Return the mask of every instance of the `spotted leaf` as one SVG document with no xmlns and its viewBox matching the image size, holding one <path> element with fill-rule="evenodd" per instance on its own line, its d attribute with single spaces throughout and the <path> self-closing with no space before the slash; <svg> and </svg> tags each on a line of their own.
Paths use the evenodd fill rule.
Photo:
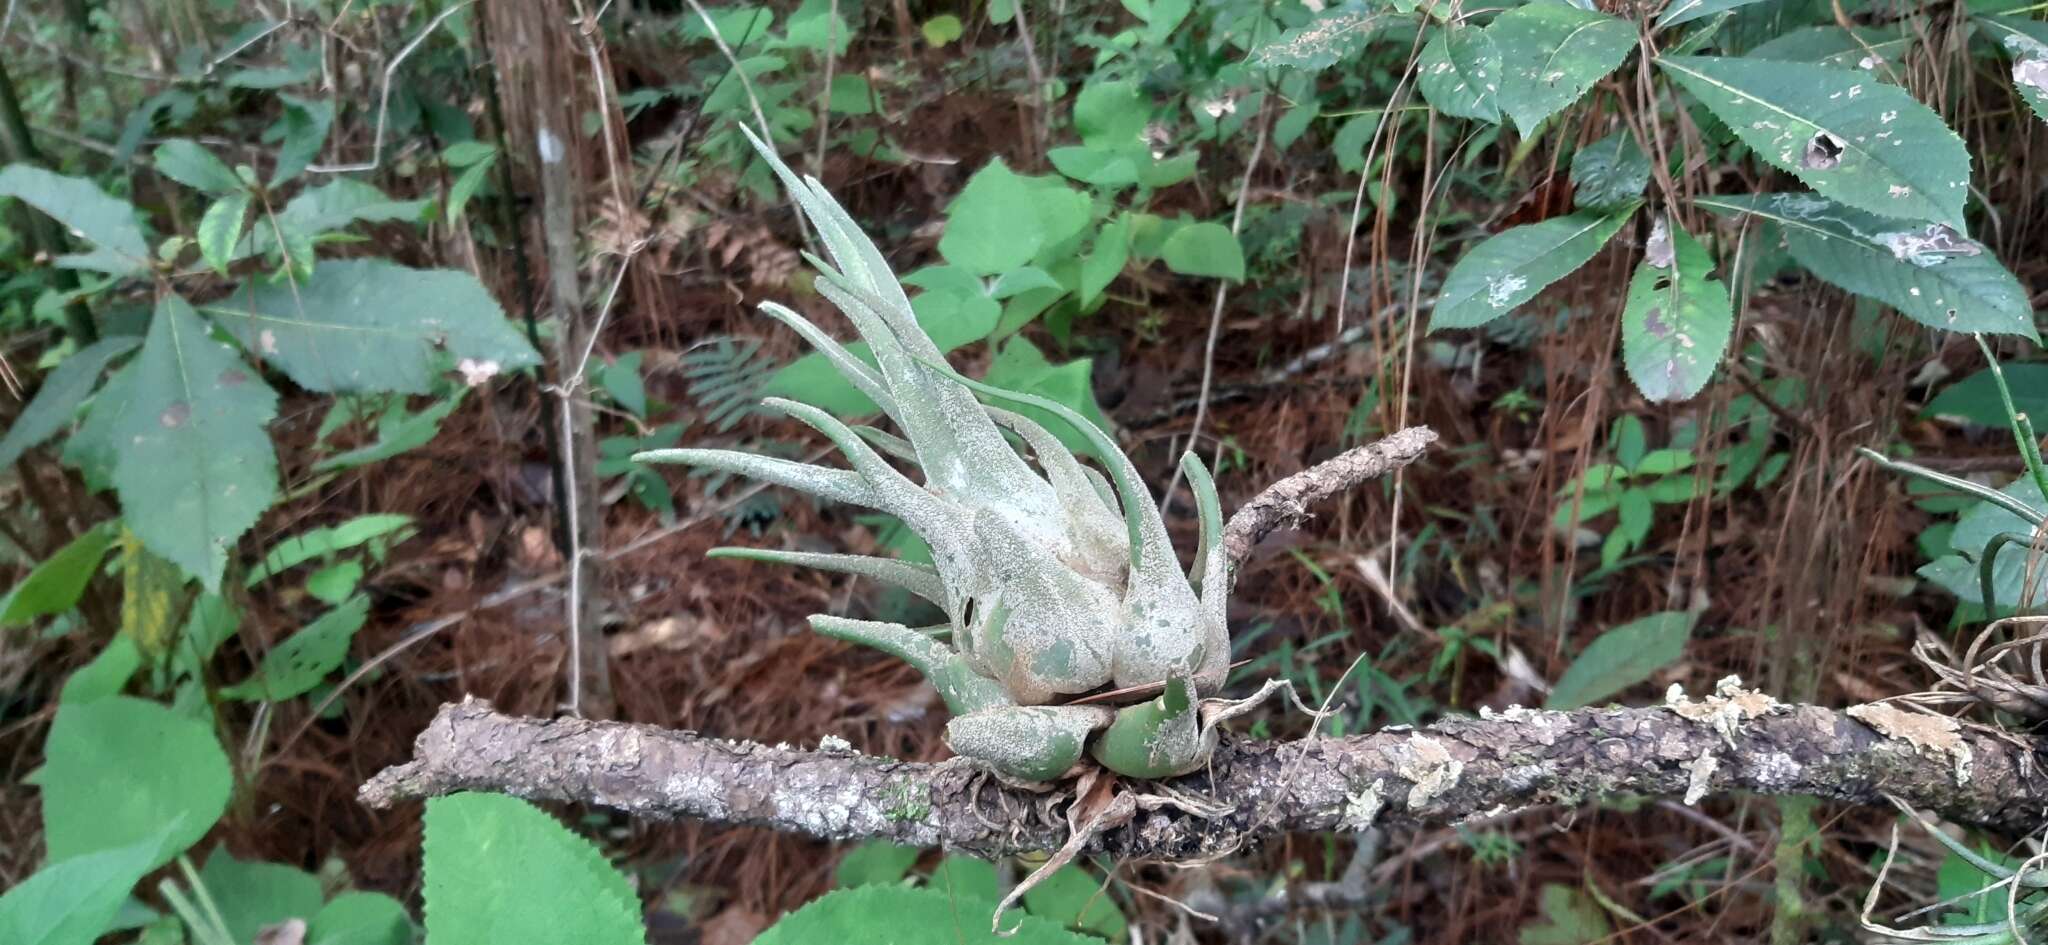
<svg viewBox="0 0 2048 945">
<path fill-rule="evenodd" d="M 1733 326 L 1732 304 L 1725 284 L 1712 278 L 1713 260 L 1707 250 L 1681 228 L 1670 225 L 1660 218 L 1648 252 L 1632 278 L 1623 317 L 1623 364 L 1640 391 L 1651 401 L 1679 401 L 1695 396 L 1706 383 L 1727 346 Z"/>
<path fill-rule="evenodd" d="M 1634 212 L 1638 204 L 1632 202 L 1611 213 L 1581 212 L 1503 231 L 1482 242 L 1460 259 L 1445 279 L 1431 319 L 1431 330 L 1473 327 L 1498 319 L 1536 296 L 1544 288 L 1570 274 L 1592 258 Z"/>
</svg>

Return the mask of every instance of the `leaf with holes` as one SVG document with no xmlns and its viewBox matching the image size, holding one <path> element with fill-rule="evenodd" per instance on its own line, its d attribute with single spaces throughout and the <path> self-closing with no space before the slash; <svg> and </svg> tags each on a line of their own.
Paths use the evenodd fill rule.
<svg viewBox="0 0 2048 945">
<path fill-rule="evenodd" d="M 1440 32 L 1425 46 L 1417 67 L 1416 86 L 1427 102 L 1443 114 L 1495 123 L 1499 122 L 1500 110 L 1497 95 L 1503 71 L 1502 57 L 1492 38 L 1484 29 L 1465 27 Z"/>
<path fill-rule="evenodd" d="M 1802 62 L 1844 69 L 1874 70 L 1881 63 L 1896 64 L 1918 39 L 1898 27 L 1859 26 L 1852 32 L 1839 26 L 1830 25 L 1808 27 L 1786 31 L 1750 50 L 1745 58 Z"/>
<path fill-rule="evenodd" d="M 1625 368 L 1640 391 L 1651 401 L 1681 401 L 1696 395 L 1704 386 L 1727 347 L 1733 327 L 1733 308 L 1725 284 L 1712 278 L 1713 260 L 1707 250 L 1684 230 L 1659 220 L 1658 231 L 1667 238 L 1670 252 L 1652 254 L 1639 265 L 1631 281 L 1623 315 L 1622 342 Z M 1653 250 L 1659 240 L 1652 234 Z"/>
<path fill-rule="evenodd" d="M 1621 65 L 1638 38 L 1634 27 L 1621 19 L 1556 0 L 1538 0 L 1502 13 L 1486 29 L 1506 66 L 1497 96 L 1500 108 L 1511 116 L 1523 135 L 1530 135 L 1543 120 L 1576 102 L 1593 84 Z"/>
<path fill-rule="evenodd" d="M 1934 112 L 1901 89 L 1878 82 L 1869 74 L 1805 64 L 1747 59 L 1684 56 L 1660 58 L 1657 62 L 1765 161 L 1800 178 L 1823 197 L 1881 216 L 1942 222 L 1962 232 L 1966 227 L 1962 211 L 1968 192 L 1970 156 L 1961 139 Z"/>
<path fill-rule="evenodd" d="M 1335 8 L 1319 12 L 1306 23 L 1283 32 L 1275 39 L 1260 46 L 1249 58 L 1260 67 L 1280 66 L 1311 70 L 1321 70 L 1352 58 L 1371 38 L 1383 22 L 1382 14 L 1361 3 L 1345 3 Z"/>
<path fill-rule="evenodd" d="M 364 625 L 368 610 L 368 598 L 358 595 L 317 618 L 267 653 L 257 673 L 247 680 L 221 690 L 222 697 L 241 700 L 277 702 L 295 697 L 310 690 L 342 663 L 354 634 Z"/>
<path fill-rule="evenodd" d="M 432 386 L 437 349 L 468 362 L 485 375 L 536 365 L 540 358 L 481 283 L 468 273 L 454 270 L 415 270 L 380 258 L 324 261 L 299 284 L 252 284 L 205 307 L 209 317 L 235 335 L 244 346 L 279 367 L 301 385 L 313 391 L 427 393 Z"/>
<path fill-rule="evenodd" d="M 182 298 L 168 294 L 159 302 L 143 347 L 129 369 L 124 401 L 96 404 L 94 412 L 112 405 L 119 410 L 107 430 L 114 445 L 112 480 L 131 530 L 152 550 L 200 579 L 208 590 L 218 590 L 221 573 L 237 539 L 275 499 L 277 488 L 276 458 L 264 426 L 275 417 L 277 397 L 231 347 L 210 337 L 206 324 Z"/>
<path fill-rule="evenodd" d="M 2020 282 L 1981 244 L 1966 238 L 1944 224 L 1910 224 L 1878 217 L 1807 194 L 1700 196 L 1694 202 L 1719 214 L 1750 213 L 1781 225 L 1792 257 L 1818 277 L 1845 290 L 1880 301 L 1923 324 L 1947 330 L 2014 334 L 2035 339 L 2032 307 Z"/>
<path fill-rule="evenodd" d="M 1977 23 L 2008 52 L 2012 60 L 2010 78 L 2015 89 L 2039 118 L 2048 122 L 2048 23 L 2015 17 L 1981 16 L 1975 18 Z"/>
<path fill-rule="evenodd" d="M 0 168 L 0 197 L 15 197 L 56 220 L 75 236 L 95 245 L 92 252 L 60 256 L 54 261 L 59 267 L 95 270 L 117 276 L 135 275 L 147 271 L 149 253 L 144 235 L 135 221 L 136 212 L 130 204 L 107 194 L 90 180 L 60 175 L 30 165 L 16 164 Z"/>
<path fill-rule="evenodd" d="M 1431 317 L 1430 330 L 1475 327 L 1493 321 L 1534 298 L 1544 288 L 1570 274 L 1591 259 L 1635 212 L 1637 204 L 1632 202 L 1612 213 L 1581 212 L 1503 231 L 1491 237 L 1465 254 L 1446 276 Z"/>
</svg>

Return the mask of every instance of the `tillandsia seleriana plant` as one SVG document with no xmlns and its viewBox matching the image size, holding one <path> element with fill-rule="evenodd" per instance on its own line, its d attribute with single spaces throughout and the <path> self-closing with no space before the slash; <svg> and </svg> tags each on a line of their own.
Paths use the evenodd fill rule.
<svg viewBox="0 0 2048 945">
<path fill-rule="evenodd" d="M 1064 404 L 983 384 L 955 372 L 915 319 L 910 301 L 880 252 L 817 180 L 797 177 L 759 139 L 753 139 L 821 238 L 832 262 L 808 257 L 820 273 L 817 289 L 850 319 L 874 356 L 872 367 L 800 314 L 766 302 L 761 310 L 805 337 L 903 433 L 849 424 L 814 406 L 775 397 L 763 403 L 825 434 L 852 467 L 840 469 L 727 450 L 671 449 L 636 453 L 638 462 L 677 463 L 736 474 L 894 515 L 931 546 L 932 566 L 869 556 L 726 548 L 712 554 L 819 568 L 881 580 L 930 601 L 947 614 L 948 626 L 925 628 L 817 614 L 809 619 L 816 632 L 883 650 L 914 665 L 935 685 L 952 714 L 945 736 L 953 750 L 1017 779 L 1057 779 L 1089 753 L 1112 772 L 1148 779 L 1185 773 L 1204 765 L 1217 740 L 1217 724 L 1284 686 L 1271 683 L 1250 700 L 1216 700 L 1229 668 L 1230 642 L 1224 612 L 1231 579 L 1217 494 L 1207 469 L 1192 453 L 1181 459 L 1200 517 L 1200 547 L 1190 576 L 1182 572 L 1160 513 L 1131 462 L 1107 434 Z M 1004 406 L 1048 411 L 1085 437 L 1108 476 L 1084 464 L 1041 424 Z M 1049 704 L 1109 686 L 1157 696 L 1126 707 Z M 885 456 L 917 467 L 922 484 L 901 473 Z"/>
</svg>

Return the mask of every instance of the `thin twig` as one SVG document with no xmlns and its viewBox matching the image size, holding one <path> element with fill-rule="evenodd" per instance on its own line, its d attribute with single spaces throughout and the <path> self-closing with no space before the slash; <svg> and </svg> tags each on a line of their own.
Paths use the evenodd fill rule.
<svg viewBox="0 0 2048 945">
<path fill-rule="evenodd" d="M 387 65 L 383 72 L 377 119 L 373 136 L 372 157 L 365 163 L 334 165 L 310 164 L 304 170 L 313 173 L 337 173 L 371 171 L 380 166 L 387 121 L 389 96 L 395 72 L 444 21 L 473 4 L 477 0 L 462 0 L 440 13 L 405 46 Z"/>
</svg>

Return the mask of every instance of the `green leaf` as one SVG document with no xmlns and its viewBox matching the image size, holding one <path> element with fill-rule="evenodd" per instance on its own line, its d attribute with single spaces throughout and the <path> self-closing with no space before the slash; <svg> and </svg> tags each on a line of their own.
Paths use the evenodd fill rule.
<svg viewBox="0 0 2048 945">
<path fill-rule="evenodd" d="M 1943 222 L 1960 232 L 1966 228 L 1962 209 L 1969 192 L 1970 156 L 1961 139 L 1935 113 L 1903 90 L 1879 82 L 1869 74 L 1798 63 L 1712 57 L 1661 57 L 1657 62 L 1765 161 L 1800 178 L 1823 197 L 1881 216 Z"/>
<path fill-rule="evenodd" d="M 361 562 L 351 559 L 338 562 L 318 570 L 306 578 L 305 587 L 308 594 L 329 605 L 338 605 L 356 591 L 364 574 L 364 568 Z"/>
<path fill-rule="evenodd" d="M 1604 911 L 1579 889 L 1549 882 L 1541 888 L 1541 906 L 1546 919 L 1545 923 L 1525 925 L 1518 933 L 1518 945 L 1584 945 L 1612 938 L 1614 933 Z"/>
<path fill-rule="evenodd" d="M 222 846 L 211 851 L 200 873 L 201 880 L 219 910 L 223 926 L 233 942 L 256 942 L 263 927 L 294 919 L 309 920 L 320 910 L 323 896 L 319 879 L 306 871 L 280 863 L 237 859 Z"/>
<path fill-rule="evenodd" d="M 368 598 L 359 594 L 325 613 L 268 652 L 257 672 L 244 682 L 221 689 L 220 696 L 231 699 L 278 702 L 298 696 L 312 689 L 341 664 L 353 637 L 367 620 Z"/>
<path fill-rule="evenodd" d="M 310 919 L 305 940 L 306 945 L 411 945 L 414 939 L 413 926 L 404 908 L 397 900 L 381 893 L 353 891 L 340 894 L 326 904 Z"/>
<path fill-rule="evenodd" d="M 1362 50 L 1382 24 L 1384 17 L 1362 3 L 1350 2 L 1319 12 L 1306 23 L 1283 32 L 1279 37 L 1259 47 L 1250 57 L 1251 62 L 1262 67 L 1280 66 L 1314 70 L 1321 70 L 1353 57 Z"/>
<path fill-rule="evenodd" d="M 945 857 L 932 872 L 927 883 L 929 888 L 960 900 L 980 900 L 992 904 L 1000 901 L 1002 895 L 1000 883 L 994 867 L 990 862 L 972 856 L 953 854 Z"/>
<path fill-rule="evenodd" d="M 901 881 L 921 854 L 919 848 L 903 846 L 886 841 L 874 840 L 860 844 L 847 851 L 838 864 L 835 874 L 835 881 L 839 887 L 851 887 L 874 884 L 893 884 Z"/>
<path fill-rule="evenodd" d="M 9 467 L 29 449 L 45 441 L 69 424 L 76 409 L 92 391 L 101 373 L 111 361 L 136 348 L 142 342 L 139 337 L 123 335 L 104 338 L 74 353 L 54 368 L 0 441 L 0 468 Z"/>
<path fill-rule="evenodd" d="M 488 180 L 489 173 L 495 165 L 496 157 L 494 152 L 489 158 L 465 168 L 450 186 L 446 199 L 447 217 L 451 223 L 461 219 L 471 199 Z"/>
<path fill-rule="evenodd" d="M 1140 158 L 1149 163 L 1149 155 L 1142 154 L 1143 144 L 1119 151 L 1083 146 L 1069 146 L 1050 149 L 1047 154 L 1048 159 L 1061 174 L 1079 181 L 1101 187 L 1114 188 L 1126 187 L 1138 182 Z"/>
<path fill-rule="evenodd" d="M 154 867 L 170 857 L 160 853 L 173 834 L 183 829 L 183 822 L 175 822 L 129 845 L 109 848 L 50 863 L 0 896 L 0 941 L 16 945 L 91 945 L 112 925 L 131 889 Z"/>
<path fill-rule="evenodd" d="M 1706 249 L 1680 227 L 1667 227 L 1662 217 L 1652 238 L 1652 257 L 1640 263 L 1630 283 L 1621 329 L 1625 369 L 1643 395 L 1651 401 L 1681 401 L 1691 398 L 1704 387 L 1729 344 L 1734 319 L 1731 299 L 1724 284 L 1712 278 L 1714 263 Z M 1666 242 L 1660 246 L 1657 234 L 1664 234 Z"/>
<path fill-rule="evenodd" d="M 199 222 L 195 240 L 203 257 L 216 272 L 226 276 L 228 266 L 233 258 L 236 244 L 240 242 L 252 195 L 246 191 L 236 191 L 221 197 L 209 207 Z"/>
<path fill-rule="evenodd" d="M 273 128 L 281 137 L 269 186 L 275 188 L 297 177 L 312 162 L 325 142 L 334 118 L 334 104 L 327 100 L 281 94 L 277 97 L 285 107 L 283 115 Z"/>
<path fill-rule="evenodd" d="M 158 147 L 154 154 L 155 167 L 163 175 L 187 186 L 215 196 L 245 191 L 245 186 L 229 166 L 203 147 L 189 140 L 173 139 Z"/>
<path fill-rule="evenodd" d="M 417 222 L 430 204 L 425 200 L 395 201 L 374 186 L 357 180 L 342 178 L 326 184 L 305 189 L 288 202 L 277 218 L 278 226 L 288 232 L 314 236 L 358 222 Z M 258 227 L 252 232 L 260 248 L 272 237 L 267 227 Z"/>
<path fill-rule="evenodd" d="M 1943 389 L 1924 409 L 1923 416 L 1953 416 L 1984 426 L 2004 428 L 2009 422 L 1992 371 L 1985 368 Z M 2005 363 L 2002 368 L 2016 409 L 2032 418 L 2048 419 L 2048 363 Z"/>
<path fill-rule="evenodd" d="M 991 364 L 984 380 L 988 384 L 1017 392 L 1035 394 L 1065 404 L 1105 431 L 1114 432 L 1094 396 L 1092 380 L 1092 359 L 1079 359 L 1055 366 L 1030 342 L 1020 335 L 1009 338 Z M 1010 409 L 1036 420 L 1076 453 L 1093 455 L 1094 446 L 1086 436 L 1055 415 L 1031 406 L 1013 405 Z"/>
<path fill-rule="evenodd" d="M 1441 113 L 1497 124 L 1500 117 L 1498 93 L 1504 69 L 1502 57 L 1491 36 L 1484 30 L 1472 26 L 1441 31 L 1424 47 L 1417 69 L 1416 86 L 1426 100 Z"/>
<path fill-rule="evenodd" d="M 2019 515 L 1988 502 L 1978 501 L 1960 516 L 1950 537 L 1950 547 L 1966 557 L 1949 556 L 1919 568 L 1918 574 L 1944 587 L 1966 602 L 1983 603 L 1978 562 L 1991 541 L 2001 533 L 2031 534 L 2031 527 Z M 2029 554 L 2024 546 L 2008 546 L 2001 550 L 1994 566 L 1993 593 L 2000 611 L 2011 611 L 2024 596 L 2032 613 L 2039 610 L 2047 583 L 2037 572 L 2029 583 Z M 2030 476 L 2022 476 L 1999 491 L 2038 512 L 2048 512 L 2048 503 Z"/>
<path fill-rule="evenodd" d="M 1446 276 L 1431 318 L 1430 331 L 1481 326 L 1510 312 L 1589 261 L 1636 211 L 1632 202 L 1611 213 L 1581 212 L 1515 228 L 1493 235 L 1465 254 Z"/>
<path fill-rule="evenodd" d="M 314 528 L 280 541 L 269 548 L 260 564 L 253 568 L 246 580 L 246 586 L 253 587 L 269 577 L 308 561 L 353 548 L 397 532 L 411 523 L 412 519 L 406 515 L 384 513 L 358 516 L 336 526 Z"/>
<path fill-rule="evenodd" d="M 1897 63 L 1918 39 L 1896 27 L 1858 26 L 1854 33 L 1835 25 L 1805 27 L 1782 33 L 1750 50 L 1745 58 L 1803 62 L 1843 69 L 1872 69 L 1880 62 Z"/>
<path fill-rule="evenodd" d="M 248 284 L 234 295 L 206 307 L 207 314 L 251 350 L 279 367 L 303 387 L 320 392 L 378 392 L 427 393 L 433 385 L 437 349 L 474 364 L 486 375 L 536 365 L 540 359 L 525 337 L 506 320 L 503 310 L 474 276 L 459 270 L 416 270 L 382 259 L 328 260 L 297 286 Z"/>
<path fill-rule="evenodd" d="M 1607 14 L 1581 8 L 1559 0 L 1538 0 L 1502 13 L 1486 29 L 1506 67 L 1497 95 L 1499 107 L 1509 115 L 1524 136 L 1530 135 L 1543 120 L 1576 102 L 1593 84 L 1619 66 L 1636 44 L 1637 32 L 1631 24 Z"/>
<path fill-rule="evenodd" d="M 1695 622 L 1697 613 L 1670 611 L 1654 614 L 1606 631 L 1585 648 L 1559 680 L 1545 703 L 1547 709 L 1570 710 L 1598 703 L 1627 688 L 1650 678 L 1655 672 L 1681 658 Z"/>
<path fill-rule="evenodd" d="M 1845 290 L 1883 302 L 1918 322 L 1939 329 L 2013 334 L 2035 338 L 2033 311 L 2024 288 L 1984 245 L 1966 238 L 1944 224 L 1902 224 L 1806 194 L 1699 196 L 1694 203 L 1718 213 L 1752 213 L 1781 225 L 1791 256 L 1818 277 Z"/>
<path fill-rule="evenodd" d="M 1184 225 L 1176 229 L 1163 245 L 1161 255 L 1168 268 L 1177 273 L 1242 281 L 1246 272 L 1242 249 L 1235 234 L 1226 226 L 1212 222 L 1198 222 Z"/>
<path fill-rule="evenodd" d="M 111 442 L 119 445 L 111 476 L 130 528 L 155 552 L 201 580 L 208 590 L 216 590 L 235 541 L 275 499 L 277 487 L 276 459 L 264 427 L 276 414 L 276 396 L 228 346 L 210 338 L 205 324 L 182 298 L 168 294 L 160 300 L 143 347 L 131 365 L 128 396 L 111 425 Z"/>
<path fill-rule="evenodd" d="M 1047 241 L 1030 186 L 998 158 L 972 176 L 947 211 L 947 221 L 937 248 L 948 262 L 978 274 L 996 274 L 1029 263 Z"/>
<path fill-rule="evenodd" d="M 325 472 L 352 468 L 383 460 L 426 445 L 439 433 L 439 424 L 460 405 L 467 390 L 458 388 L 451 396 L 433 403 L 416 412 L 399 411 L 381 418 L 378 427 L 378 440 L 358 448 L 337 453 L 314 464 L 313 472 Z"/>
<path fill-rule="evenodd" d="M 640 905 L 626 880 L 590 842 L 571 833 L 552 817 L 524 801 L 500 795 L 463 793 L 427 800 L 423 859 L 426 938 L 431 945 L 493 945 L 530 940 L 541 929 L 553 940 L 588 945 L 645 945 Z"/>
<path fill-rule="evenodd" d="M 94 252 L 59 256 L 55 262 L 59 267 L 87 269 L 119 276 L 135 275 L 148 271 L 149 251 L 142 231 L 135 221 L 136 212 L 130 204 L 111 196 L 87 179 L 58 175 L 30 165 L 16 164 L 0 168 L 0 197 L 15 197 L 58 221 L 74 235 L 94 245 Z"/>
<path fill-rule="evenodd" d="M 494 159 L 499 155 L 499 148 L 488 142 L 476 140 L 454 142 L 442 151 L 442 161 L 451 167 L 468 167 Z"/>
<path fill-rule="evenodd" d="M 62 613 L 74 607 L 101 563 L 117 532 L 111 523 L 102 523 L 77 537 L 35 567 L 0 600 L 0 628 L 24 625 L 40 617 Z"/>
<path fill-rule="evenodd" d="M 1975 18 L 1989 36 L 1998 41 L 2012 59 L 2010 78 L 2016 91 L 2043 121 L 2048 121 L 2048 24 L 2041 21 L 2016 17 L 1981 16 Z"/>
<path fill-rule="evenodd" d="M 1091 82 L 1077 95 L 1073 110 L 1075 130 L 1087 147 L 1110 152 L 1120 152 L 1134 145 L 1143 145 L 1146 126 L 1150 119 L 1150 105 L 1135 80 Z"/>
<path fill-rule="evenodd" d="M 1655 24 L 1656 28 L 1663 29 L 1698 20 L 1765 0 L 1672 0 L 1658 16 Z"/>
<path fill-rule="evenodd" d="M 934 48 L 941 48 L 958 39 L 963 35 L 963 24 L 958 16 L 951 14 L 942 14 L 924 22 L 921 27 L 922 34 L 928 44 Z"/>
<path fill-rule="evenodd" d="M 1641 198 L 1651 176 L 1651 163 L 1627 128 L 1622 128 L 1579 150 L 1573 155 L 1570 177 L 1575 189 L 1574 202 L 1578 209 L 1608 210 Z"/>
<path fill-rule="evenodd" d="M 1024 899 L 1027 910 L 1033 915 L 1057 922 L 1070 928 L 1094 934 L 1113 942 L 1123 941 L 1128 935 L 1128 920 L 1094 875 L 1079 866 L 1069 865 L 1059 869 L 1026 892 Z"/>
<path fill-rule="evenodd" d="M 1113 222 L 1105 224 L 1099 232 L 1092 247 L 1080 262 L 1078 295 L 1080 303 L 1084 308 L 1094 303 L 1124 270 L 1130 256 L 1128 216 L 1120 216 Z"/>
<path fill-rule="evenodd" d="M 1102 945 L 1099 939 L 1067 931 L 1054 922 L 1031 915 L 1008 915 L 1003 920 L 1006 931 L 1014 927 L 1014 936 L 998 937 L 990 928 L 994 905 L 976 900 L 960 901 L 937 889 L 872 885 L 831 891 L 781 919 L 755 939 L 753 945 L 818 945 L 822 943 L 888 943 L 892 945 Z"/>
<path fill-rule="evenodd" d="M 43 748 L 45 763 L 39 778 L 46 849 L 51 862 L 150 840 L 154 849 L 148 869 L 169 861 L 205 834 L 224 811 L 232 785 L 228 761 L 210 727 L 156 703 L 121 695 L 80 703 L 61 703 Z"/>
</svg>

